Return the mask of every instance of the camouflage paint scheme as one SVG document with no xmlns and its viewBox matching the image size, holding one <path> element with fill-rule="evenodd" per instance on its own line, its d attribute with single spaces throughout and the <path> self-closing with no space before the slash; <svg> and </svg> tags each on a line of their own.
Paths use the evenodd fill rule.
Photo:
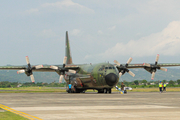
<svg viewBox="0 0 180 120">
<path fill-rule="evenodd" d="M 51 72 L 55 72 L 60 75 L 64 75 L 64 78 L 67 84 L 71 83 L 72 85 L 72 91 L 76 93 L 82 92 L 88 89 L 94 89 L 98 90 L 98 93 L 111 93 L 111 89 L 116 86 L 119 80 L 119 73 L 124 70 L 136 68 L 143 68 L 149 72 L 152 73 L 152 72 L 156 72 L 156 69 L 160 69 L 160 67 L 180 66 L 180 63 L 176 63 L 156 64 L 148 64 L 152 66 L 146 66 L 143 64 L 129 64 L 127 67 L 124 63 L 120 66 L 108 63 L 90 64 L 83 64 L 79 65 L 73 64 L 70 50 L 70 46 L 69 41 L 68 32 L 66 32 L 66 55 L 67 59 L 65 67 L 66 70 L 73 70 L 77 72 L 75 73 L 67 72 L 67 71 L 63 73 L 63 65 L 56 65 L 54 66 L 58 66 L 59 70 L 55 70 L 50 67 L 50 65 L 46 65 L 39 69 L 32 69 L 26 68 L 28 67 L 24 65 L 22 66 L 1 66 L 0 69 L 3 70 L 25 70 L 25 74 L 28 76 L 33 73 L 32 72 L 32 71 Z M 122 76 L 123 74 L 128 71 L 126 71 L 122 72 Z M 34 66 L 32 67 L 29 68 L 34 68 Z M 124 67 L 122 66 L 126 66 L 126 68 Z"/>
</svg>

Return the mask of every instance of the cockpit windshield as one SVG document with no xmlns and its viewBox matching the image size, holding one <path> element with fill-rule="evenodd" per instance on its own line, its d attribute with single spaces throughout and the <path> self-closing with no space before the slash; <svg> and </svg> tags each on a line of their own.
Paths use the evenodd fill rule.
<svg viewBox="0 0 180 120">
<path fill-rule="evenodd" d="M 101 66 L 101 68 L 99 68 L 99 72 L 100 71 L 111 69 L 115 69 L 115 67 L 113 66 L 108 66 L 104 67 L 106 66 Z"/>
</svg>

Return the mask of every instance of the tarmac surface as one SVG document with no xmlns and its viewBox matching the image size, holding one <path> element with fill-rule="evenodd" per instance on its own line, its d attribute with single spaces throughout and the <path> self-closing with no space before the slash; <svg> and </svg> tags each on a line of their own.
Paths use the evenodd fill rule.
<svg viewBox="0 0 180 120">
<path fill-rule="evenodd" d="M 35 116 L 44 120 L 59 120 L 63 119 L 72 120 L 110 120 L 114 119 L 133 120 L 155 120 L 159 119 L 168 120 L 180 120 L 180 92 L 168 92 L 164 93 L 152 92 L 140 92 L 136 93 L 130 92 L 127 94 L 120 94 L 116 92 L 110 94 L 83 93 L 78 94 L 56 93 L 0 93 L 0 104 L 4 105 L 16 110 Z"/>
</svg>

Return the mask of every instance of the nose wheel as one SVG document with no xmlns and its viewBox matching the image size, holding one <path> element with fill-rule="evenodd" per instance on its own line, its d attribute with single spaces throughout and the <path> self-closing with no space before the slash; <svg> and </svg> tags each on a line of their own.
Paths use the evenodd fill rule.
<svg viewBox="0 0 180 120">
<path fill-rule="evenodd" d="M 111 90 L 112 92 L 111 88 L 106 88 L 98 90 L 98 93 L 106 93 L 107 95 L 107 93 L 111 94 Z"/>
</svg>

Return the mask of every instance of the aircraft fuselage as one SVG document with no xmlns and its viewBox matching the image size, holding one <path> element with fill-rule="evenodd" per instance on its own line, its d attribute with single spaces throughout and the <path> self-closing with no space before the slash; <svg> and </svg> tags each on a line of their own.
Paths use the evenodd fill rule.
<svg viewBox="0 0 180 120">
<path fill-rule="evenodd" d="M 105 89 L 110 89 L 116 85 L 118 83 L 119 79 L 119 73 L 117 69 L 113 64 L 107 63 L 101 63 L 97 64 L 88 64 L 79 66 L 79 70 L 77 70 L 77 74 L 73 75 L 65 75 L 65 79 L 67 83 L 71 83 L 73 87 L 72 89 L 77 89 L 81 90 L 92 89 L 100 90 Z"/>
</svg>

